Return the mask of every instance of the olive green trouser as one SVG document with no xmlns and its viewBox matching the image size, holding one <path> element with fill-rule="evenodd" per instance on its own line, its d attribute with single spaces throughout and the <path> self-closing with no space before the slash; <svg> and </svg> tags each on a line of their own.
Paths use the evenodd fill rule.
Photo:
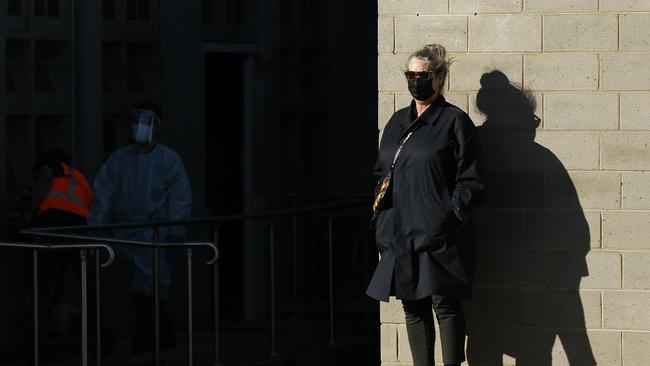
<svg viewBox="0 0 650 366">
<path fill-rule="evenodd" d="M 408 300 L 402 300 L 405 316 L 406 328 L 410 347 L 413 358 L 414 366 L 430 366 L 435 364 L 434 357 L 435 329 L 432 309 L 432 305 L 439 323 L 443 360 L 445 365 L 461 364 L 465 359 L 465 322 L 461 299 L 433 295 L 434 296 L 412 301 Z"/>
</svg>

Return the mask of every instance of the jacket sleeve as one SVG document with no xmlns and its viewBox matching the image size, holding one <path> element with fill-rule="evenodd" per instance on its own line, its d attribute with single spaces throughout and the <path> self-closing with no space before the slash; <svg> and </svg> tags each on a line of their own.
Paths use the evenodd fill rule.
<svg viewBox="0 0 650 366">
<path fill-rule="evenodd" d="M 192 202 L 192 192 L 189 179 L 180 156 L 174 155 L 168 168 L 168 184 L 167 188 L 168 206 L 168 218 L 172 221 L 190 219 Z M 186 228 L 183 226 L 173 226 L 168 229 L 168 237 L 169 241 L 182 241 L 186 235 Z"/>
<path fill-rule="evenodd" d="M 483 185 L 480 176 L 479 165 L 477 156 L 478 150 L 478 145 L 476 128 L 470 118 L 467 115 L 463 114 L 456 119 L 454 126 L 454 145 L 457 168 L 457 172 L 455 180 L 455 186 L 451 200 L 454 211 L 456 215 L 461 222 L 466 223 L 471 219 L 471 212 L 478 202 L 483 190 Z"/>
</svg>

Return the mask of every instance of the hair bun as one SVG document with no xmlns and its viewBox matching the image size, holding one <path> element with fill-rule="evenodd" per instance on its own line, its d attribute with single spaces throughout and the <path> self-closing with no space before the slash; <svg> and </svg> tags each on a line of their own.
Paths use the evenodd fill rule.
<svg viewBox="0 0 650 366">
<path fill-rule="evenodd" d="M 440 74 L 446 77 L 452 60 L 449 59 L 445 47 L 439 44 L 427 44 L 417 51 L 411 54 L 408 59 L 409 62 L 412 58 L 416 58 L 429 62 L 430 70 Z"/>
</svg>

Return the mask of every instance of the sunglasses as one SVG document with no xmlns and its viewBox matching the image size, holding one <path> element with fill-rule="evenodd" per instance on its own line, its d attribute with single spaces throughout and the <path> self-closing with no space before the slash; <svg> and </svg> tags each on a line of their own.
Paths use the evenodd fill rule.
<svg viewBox="0 0 650 366">
<path fill-rule="evenodd" d="M 432 71 L 405 71 L 404 74 L 407 80 L 420 79 L 429 79 L 433 78 L 434 75 Z"/>
</svg>

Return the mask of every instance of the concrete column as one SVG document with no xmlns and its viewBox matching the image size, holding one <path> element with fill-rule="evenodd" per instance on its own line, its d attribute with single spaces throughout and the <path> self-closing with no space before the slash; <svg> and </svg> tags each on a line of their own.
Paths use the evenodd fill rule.
<svg viewBox="0 0 650 366">
<path fill-rule="evenodd" d="M 208 211 L 205 207 L 205 135 L 204 126 L 203 67 L 201 6 L 201 2 L 184 2 L 164 0 L 161 3 L 161 32 L 162 76 L 161 107 L 164 118 L 163 143 L 167 144 L 181 155 L 192 184 L 194 200 L 193 211 L 195 215 L 204 215 Z"/>
<path fill-rule="evenodd" d="M 345 134 L 344 117 L 342 111 L 344 107 L 341 95 L 341 69 L 347 66 L 345 63 L 345 58 L 342 54 L 345 44 L 342 39 L 342 30 L 341 23 L 334 21 L 329 21 L 328 40 L 328 51 L 330 70 L 328 77 L 329 81 L 329 156 L 329 164 L 330 170 L 328 176 L 337 178 L 332 180 L 335 184 L 330 187 L 330 191 L 323 193 L 336 195 L 345 191 L 347 181 L 341 173 L 343 149 L 333 148 L 336 146 L 345 146 L 341 143 Z M 340 1 L 331 1 L 327 3 L 327 19 L 341 19 L 347 10 L 342 11 Z M 349 128 L 357 128 L 360 126 L 347 126 Z"/>
<path fill-rule="evenodd" d="M 74 5 L 74 28 L 72 43 L 74 50 L 74 89 L 73 102 L 74 148 L 75 164 L 86 176 L 92 184 L 92 179 L 102 164 L 103 130 L 102 57 L 102 15 L 101 2 L 75 0 Z"/>
<path fill-rule="evenodd" d="M 0 240 L 6 238 L 6 160 L 7 156 L 6 151 L 6 117 L 7 105 L 6 100 L 7 95 L 6 90 L 6 61 L 5 30 L 3 26 L 0 26 L 0 123 Z M 0 286 L 6 289 L 7 274 L 2 272 L 7 271 L 6 256 L 0 256 Z M 6 352 L 8 344 L 8 332 L 0 331 L 0 353 Z M 5 19 L 7 12 L 7 2 L 3 0 L 0 4 L 0 25 L 6 24 Z M 0 318 L 0 330 L 9 329 L 7 325 L 9 317 L 5 316 Z M 5 313 L 6 306 L 1 306 L 0 312 Z"/>
</svg>

